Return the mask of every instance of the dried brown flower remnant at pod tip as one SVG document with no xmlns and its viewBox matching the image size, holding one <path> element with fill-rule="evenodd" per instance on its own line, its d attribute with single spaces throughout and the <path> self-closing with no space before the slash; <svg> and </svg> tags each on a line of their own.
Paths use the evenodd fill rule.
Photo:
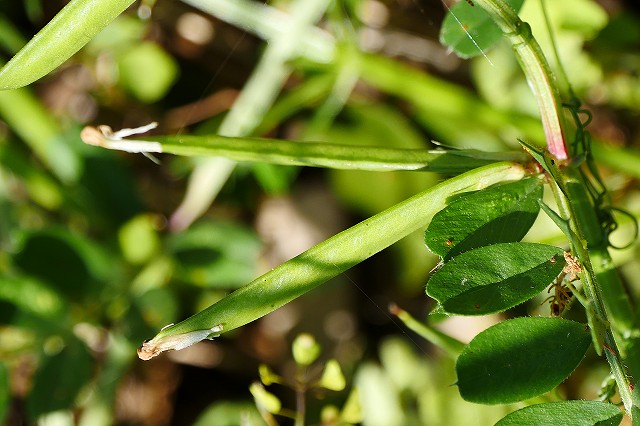
<svg viewBox="0 0 640 426">
<path fill-rule="evenodd" d="M 152 339 L 145 340 L 141 346 L 137 350 L 138 357 L 143 360 L 148 360 L 153 358 L 168 350 L 180 350 L 206 339 L 212 339 L 218 336 L 223 329 L 223 325 L 221 324 L 208 329 L 200 330 L 162 337 L 157 336 Z"/>
<path fill-rule="evenodd" d="M 139 134 L 145 133 L 157 127 L 158 123 L 154 122 L 137 128 L 125 128 L 114 132 L 110 126 L 104 125 L 100 125 L 96 127 L 91 126 L 87 126 L 83 128 L 80 134 L 81 139 L 87 144 L 101 147 L 109 149 L 119 150 L 134 153 L 162 153 L 162 147 L 160 143 L 151 141 L 137 140 L 128 140 L 127 137 Z"/>
</svg>

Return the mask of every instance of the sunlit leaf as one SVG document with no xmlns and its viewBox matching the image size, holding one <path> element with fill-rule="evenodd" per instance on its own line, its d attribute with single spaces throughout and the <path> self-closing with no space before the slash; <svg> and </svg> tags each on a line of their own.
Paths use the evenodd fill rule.
<svg viewBox="0 0 640 426">
<path fill-rule="evenodd" d="M 544 424 L 561 424 L 565 426 L 614 426 L 620 424 L 623 415 L 619 408 L 615 405 L 598 401 L 574 400 L 532 405 L 521 409 L 510 414 L 499 421 L 495 426 L 538 426 Z"/>
<path fill-rule="evenodd" d="M 505 404 L 531 398 L 551 390 L 562 382 L 580 363 L 591 342 L 591 336 L 587 326 L 561 318 L 523 317 L 502 322 L 478 334 L 463 351 L 457 361 L 456 368 L 460 393 L 465 400 L 485 404 Z"/>
<path fill-rule="evenodd" d="M 176 319 L 178 311 L 176 296 L 166 288 L 156 288 L 148 291 L 135 299 L 135 304 L 146 324 L 153 326 L 151 327 L 163 326 L 172 322 Z"/>
<path fill-rule="evenodd" d="M 342 419 L 346 422 L 350 424 L 358 424 L 362 422 L 363 415 L 362 412 L 362 404 L 360 401 L 360 397 L 359 392 L 357 387 L 353 387 L 343 407 L 341 415 Z"/>
<path fill-rule="evenodd" d="M 437 300 L 446 312 L 464 315 L 482 315 L 506 310 L 529 299 L 547 287 L 562 270 L 565 263 L 562 249 L 544 244 L 521 243 L 502 243 L 479 248 L 463 253 L 444 265 L 432 276 L 427 285 L 427 294 Z"/>
<path fill-rule="evenodd" d="M 30 89 L 22 89 L 0 92 L 0 116 L 10 127 L 29 147 L 32 151 L 58 178 L 67 183 L 75 182 L 79 177 L 81 170 L 81 161 L 78 155 L 70 146 L 59 124 L 50 112 Z M 12 167 L 19 166 L 11 158 Z"/>
<path fill-rule="evenodd" d="M 268 386 L 275 383 L 279 383 L 281 381 L 280 377 L 276 374 L 265 364 L 261 364 L 259 367 L 259 373 L 261 382 L 266 386 Z"/>
<path fill-rule="evenodd" d="M 448 47 L 452 50 L 459 56 L 463 58 L 470 58 L 483 54 L 495 44 L 502 36 L 502 32 L 485 11 L 471 1 L 461 1 L 450 8 L 443 22 L 440 34 L 440 42 Z M 525 0 L 505 0 L 514 10 L 519 11 Z"/>
<path fill-rule="evenodd" d="M 458 198 L 444 209 L 434 216 L 425 233 L 425 243 L 431 251 L 447 260 L 452 257 L 471 249 L 496 243 L 520 241 L 532 226 L 540 209 L 539 202 L 543 192 L 542 181 L 534 177 L 510 183 L 500 184 L 484 190 Z"/>
</svg>

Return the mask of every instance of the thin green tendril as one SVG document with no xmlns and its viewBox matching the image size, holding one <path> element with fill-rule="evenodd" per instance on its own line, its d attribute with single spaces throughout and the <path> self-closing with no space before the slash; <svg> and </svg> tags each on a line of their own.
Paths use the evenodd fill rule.
<svg viewBox="0 0 640 426">
<path fill-rule="evenodd" d="M 580 167 L 580 172 L 585 182 L 604 236 L 609 247 L 616 249 L 623 249 L 631 246 L 640 233 L 639 225 L 632 214 L 624 210 L 612 206 L 610 195 L 596 166 L 591 147 L 591 133 L 585 128 L 593 121 L 591 112 L 583 108 L 578 98 L 574 97 L 568 102 L 563 105 L 570 113 L 576 125 L 576 130 L 572 144 L 574 163 L 575 167 Z M 619 226 L 613 212 L 618 212 L 632 219 L 634 226 L 634 235 L 630 242 L 623 246 L 617 246 L 611 242 L 611 235 Z M 586 170 L 580 165 L 586 165 Z"/>
</svg>

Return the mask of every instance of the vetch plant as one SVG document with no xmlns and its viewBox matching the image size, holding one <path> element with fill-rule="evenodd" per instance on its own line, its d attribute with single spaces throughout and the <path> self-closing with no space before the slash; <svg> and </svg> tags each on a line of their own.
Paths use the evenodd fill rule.
<svg viewBox="0 0 640 426">
<path fill-rule="evenodd" d="M 617 273 L 609 252 L 610 236 L 617 226 L 610 197 L 596 166 L 587 125 L 591 119 L 567 85 L 559 88 L 557 80 L 530 29 L 516 14 L 523 0 L 475 0 L 458 3 L 450 9 L 442 31 L 442 41 L 465 58 L 483 54 L 502 36 L 509 41 L 537 102 L 547 145 L 543 146 L 524 140 L 520 152 L 486 152 L 476 149 L 408 149 L 246 137 L 258 124 L 256 115 L 244 121 L 237 117 L 256 109 L 267 110 L 288 74 L 285 63 L 299 52 L 287 45 L 284 35 L 269 52 L 278 67 L 271 88 L 254 99 L 245 90 L 217 135 L 136 135 L 153 129 L 155 124 L 114 132 L 107 126 L 86 127 L 80 135 L 87 144 L 135 153 L 225 157 L 215 161 L 223 176 L 213 187 L 220 187 L 237 161 L 243 161 L 352 170 L 434 172 L 453 176 L 331 237 L 259 277 L 191 317 L 163 328 L 137 350 L 140 358 L 148 360 L 168 350 L 179 350 L 238 328 L 269 313 L 349 269 L 415 231 L 424 229 L 427 248 L 442 259 L 426 285 L 426 294 L 437 302 L 436 314 L 474 316 L 503 312 L 541 295 L 549 303 L 551 317 L 522 317 L 505 320 L 480 333 L 466 346 L 424 324 L 420 324 L 397 307 L 391 310 L 407 325 L 456 358 L 457 386 L 463 399 L 482 404 L 506 404 L 538 397 L 556 388 L 578 367 L 591 345 L 609 366 L 624 412 L 609 401 L 564 401 L 533 404 L 507 416 L 498 424 L 569 424 L 618 424 L 625 414 L 636 424 L 640 421 L 640 399 L 634 385 L 640 376 L 640 331 L 636 312 Z M 38 79 L 75 52 L 89 39 L 79 38 L 68 46 L 55 35 L 67 29 L 70 22 L 83 20 L 82 1 L 74 1 L 0 71 L 0 88 L 14 88 Z M 522 241 L 542 210 L 566 236 L 566 248 Z M 309 34 L 316 53 L 332 43 L 309 28 L 327 5 L 319 1 L 314 12 L 299 18 L 297 27 L 288 29 L 297 34 Z M 298 338 L 292 351 L 299 368 L 312 364 L 320 351 L 306 336 Z M 282 414 L 281 403 L 260 384 L 250 389 L 262 414 Z M 132 2 L 94 1 L 102 27 Z M 368 55 L 358 53 L 364 79 L 377 80 L 376 70 L 390 71 Z M 326 389 L 339 388 L 339 369 L 330 361 L 320 384 Z M 586 314 L 586 323 L 561 318 L 571 304 L 581 303 Z M 263 369 L 262 384 L 277 383 L 282 379 Z M 304 424 L 304 410 L 297 409 L 296 424 Z M 553 197 L 553 203 L 543 198 L 544 187 Z M 282 31 L 256 26 L 256 31 Z M 294 13 L 303 14 L 300 2 Z"/>
</svg>

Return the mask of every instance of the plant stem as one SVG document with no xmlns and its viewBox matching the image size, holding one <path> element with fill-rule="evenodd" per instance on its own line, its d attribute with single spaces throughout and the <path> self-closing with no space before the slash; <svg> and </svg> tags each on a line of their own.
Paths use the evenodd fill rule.
<svg viewBox="0 0 640 426">
<path fill-rule="evenodd" d="M 588 203 L 586 208 L 575 200 L 565 196 L 557 185 L 552 184 L 557 202 L 563 216 L 569 218 L 571 227 L 578 236 L 572 243 L 572 249 L 578 256 L 584 269 L 582 276 L 585 293 L 592 304 L 597 318 L 604 329 L 604 353 L 618 387 L 618 391 L 627 413 L 631 414 L 632 401 L 631 390 L 631 384 L 615 338 L 609 323 L 607 310 L 605 306 L 605 299 L 599 283 L 605 280 L 599 279 L 592 262 L 593 256 L 584 244 L 589 241 L 584 238 L 584 228 L 580 228 L 577 213 L 593 212 Z M 628 352 L 626 359 L 635 362 L 637 353 Z M 633 314 L 622 306 L 622 311 L 628 314 Z M 578 194 L 576 186 L 573 192 L 574 196 Z M 628 307 L 628 299 L 624 300 Z M 617 325 L 616 320 L 612 324 Z M 628 349 L 629 345 L 624 345 Z"/>
<path fill-rule="evenodd" d="M 285 37 L 293 19 L 292 15 L 282 11 L 273 6 L 248 0 L 181 0 L 185 3 L 223 21 L 236 26 L 265 40 L 270 40 Z M 334 40 L 330 33 L 313 26 L 306 29 L 304 34 L 296 41 L 302 44 L 300 50 L 306 58 L 323 63 L 332 62 L 335 51 Z"/>
<path fill-rule="evenodd" d="M 557 193 L 559 205 L 564 204 L 572 227 L 579 239 L 574 247 L 585 269 L 583 276 L 585 287 L 593 303 L 597 313 L 605 326 L 605 354 L 610 365 L 627 412 L 631 413 L 632 402 L 630 388 L 632 384 L 626 373 L 626 364 L 632 376 L 638 377 L 640 366 L 640 345 L 635 314 L 630 304 L 626 291 L 615 270 L 607 248 L 608 243 L 598 222 L 594 208 L 582 182 L 582 177 L 576 168 L 568 167 L 561 172 L 559 184 L 563 194 Z M 562 203 L 565 196 L 567 203 Z"/>
<path fill-rule="evenodd" d="M 460 354 L 466 345 L 466 344 L 426 324 L 417 320 L 406 311 L 394 304 L 389 307 L 389 311 L 400 320 L 411 330 L 418 334 L 426 340 L 443 350 L 448 355 L 453 359 L 456 359 Z"/>
<path fill-rule="evenodd" d="M 518 60 L 537 101 L 546 138 L 549 152 L 561 161 L 569 158 L 564 131 L 565 126 L 562 111 L 562 104 L 558 89 L 548 64 L 539 45 L 533 36 L 529 24 L 520 20 L 516 12 L 503 0 L 479 0 L 474 2 L 485 9 L 509 39 Z"/>
<path fill-rule="evenodd" d="M 540 109 L 549 152 L 556 159 L 545 157 L 544 164 L 562 191 L 555 191 L 556 199 L 564 217 L 568 219 L 577 241 L 572 241 L 573 248 L 584 268 L 583 279 L 585 290 L 604 329 L 604 345 L 606 357 L 617 383 L 621 398 L 630 417 L 633 405 L 631 396 L 630 385 L 623 359 L 630 368 L 631 373 L 637 377 L 640 372 L 640 333 L 636 327 L 637 319 L 621 282 L 614 269 L 608 250 L 608 241 L 596 213 L 600 207 L 595 205 L 587 190 L 587 184 L 579 169 L 567 162 L 557 161 L 569 159 L 563 130 L 565 126 L 559 92 L 554 78 L 539 46 L 532 35 L 529 25 L 521 21 L 513 9 L 502 0 L 476 0 L 477 4 L 484 8 L 508 37 L 535 96 Z M 623 351 L 618 352 L 618 344 Z"/>
<path fill-rule="evenodd" d="M 556 65 L 556 73 L 562 89 L 565 96 L 568 92 L 570 97 L 574 97 L 571 85 L 561 61 L 558 50 L 554 32 L 552 28 L 551 23 L 544 0 L 540 0 L 540 5 L 543 15 L 549 38 L 552 48 L 552 52 Z"/>
<path fill-rule="evenodd" d="M 295 388 L 296 400 L 295 426 L 304 426 L 305 422 L 306 410 L 306 388 L 307 384 L 305 371 L 302 370 L 303 367 L 298 366 L 299 372 L 298 370 Z"/>
</svg>

